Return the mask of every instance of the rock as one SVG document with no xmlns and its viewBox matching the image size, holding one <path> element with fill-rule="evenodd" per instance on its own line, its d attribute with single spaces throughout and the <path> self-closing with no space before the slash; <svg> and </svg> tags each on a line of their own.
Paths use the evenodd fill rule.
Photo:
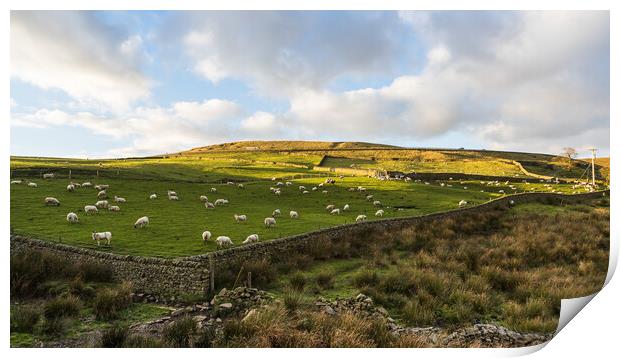
<svg viewBox="0 0 620 358">
<path fill-rule="evenodd" d="M 220 292 L 219 291 L 218 296 L 222 296 L 226 294 L 229 291 L 225 288 L 222 288 Z"/>
<path fill-rule="evenodd" d="M 361 301 L 365 300 L 367 297 L 367 296 L 361 293 L 356 296 L 356 300 Z"/>
<path fill-rule="evenodd" d="M 332 307 L 328 306 L 324 306 L 323 309 L 324 312 L 330 315 L 335 315 L 336 313 L 334 309 Z"/>
<path fill-rule="evenodd" d="M 249 319 L 257 314 L 257 310 L 255 309 L 251 309 L 245 316 L 241 321 L 243 322 Z"/>
<path fill-rule="evenodd" d="M 193 320 L 197 322 L 202 322 L 206 320 L 207 320 L 207 316 L 201 315 L 197 315 L 193 317 Z"/>
<path fill-rule="evenodd" d="M 223 303 L 218 306 L 220 308 L 226 309 L 230 309 L 234 306 L 233 305 L 232 303 Z"/>
<path fill-rule="evenodd" d="M 389 317 L 389 315 L 388 311 L 384 308 L 382 307 L 378 307 L 377 310 L 380 314 L 387 317 L 388 315 Z"/>
</svg>

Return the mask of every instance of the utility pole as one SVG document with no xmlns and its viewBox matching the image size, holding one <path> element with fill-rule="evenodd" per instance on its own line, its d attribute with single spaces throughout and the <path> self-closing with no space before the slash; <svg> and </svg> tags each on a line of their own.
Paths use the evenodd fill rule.
<svg viewBox="0 0 620 358">
<path fill-rule="evenodd" d="M 595 161 L 597 148 L 589 148 L 588 151 L 589 149 L 592 153 L 591 163 L 592 171 L 592 185 L 595 186 L 596 186 L 595 177 Z"/>
</svg>

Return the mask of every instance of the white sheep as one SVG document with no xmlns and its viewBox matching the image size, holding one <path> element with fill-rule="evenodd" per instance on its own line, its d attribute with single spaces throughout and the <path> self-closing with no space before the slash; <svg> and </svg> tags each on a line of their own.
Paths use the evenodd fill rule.
<svg viewBox="0 0 620 358">
<path fill-rule="evenodd" d="M 114 212 L 120 212 L 120 207 L 118 206 L 113 205 L 108 207 L 108 210 Z"/>
<path fill-rule="evenodd" d="M 339 208 L 337 208 L 332 210 L 331 210 L 330 214 L 333 215 L 340 215 L 341 212 Z"/>
<path fill-rule="evenodd" d="M 54 173 L 47 173 L 43 174 L 43 179 L 50 179 L 54 178 Z"/>
<path fill-rule="evenodd" d="M 10 181 L 10 184 L 21 184 L 22 182 L 22 180 L 14 180 Z"/>
<path fill-rule="evenodd" d="M 234 214 L 234 218 L 237 223 L 244 222 L 248 221 L 247 220 L 247 216 L 245 215 L 240 215 Z"/>
<path fill-rule="evenodd" d="M 335 209 L 335 205 L 331 204 L 326 206 L 326 211 L 333 211 L 331 210 Z"/>
<path fill-rule="evenodd" d="M 234 184 L 235 186 L 235 183 L 231 181 L 229 181 L 225 184 L 233 186 Z"/>
<path fill-rule="evenodd" d="M 210 231 L 205 231 L 202 233 L 202 237 L 203 243 L 207 244 L 205 243 L 210 239 L 212 235 Z"/>
<path fill-rule="evenodd" d="M 375 216 L 380 217 L 382 217 L 384 214 L 384 210 L 380 210 L 382 209 L 378 210 L 375 214 Z"/>
<path fill-rule="evenodd" d="M 298 212 L 294 211 L 290 211 L 289 216 L 290 214 L 290 218 L 295 219 L 297 219 L 299 216 Z"/>
<path fill-rule="evenodd" d="M 304 186 L 299 186 L 299 190 L 301 191 L 305 191 L 306 189 L 306 187 Z"/>
<path fill-rule="evenodd" d="M 90 182 L 85 182 L 80 185 L 83 187 L 92 187 L 92 183 Z"/>
<path fill-rule="evenodd" d="M 230 237 L 224 236 L 218 236 L 215 241 L 218 247 L 221 248 L 231 246 L 233 246 L 233 243 Z"/>
<path fill-rule="evenodd" d="M 71 212 L 67 214 L 66 219 L 69 223 L 78 223 L 79 221 L 78 215 L 73 212 Z"/>
<path fill-rule="evenodd" d="M 463 207 L 467 205 L 468 203 L 467 201 L 463 200 L 461 200 L 458 204 L 459 207 Z"/>
<path fill-rule="evenodd" d="M 281 195 L 281 191 L 280 190 L 276 190 L 275 189 L 274 194 L 280 196 Z"/>
<path fill-rule="evenodd" d="M 117 203 L 126 203 L 126 199 L 122 197 L 114 196 L 114 201 Z"/>
<path fill-rule="evenodd" d="M 348 211 L 350 208 L 349 204 L 345 204 L 343 208 L 343 211 Z"/>
<path fill-rule="evenodd" d="M 366 200 L 370 201 L 371 200 L 372 200 L 374 196 L 372 195 L 367 195 L 366 198 Z"/>
<path fill-rule="evenodd" d="M 36 188 L 38 186 L 37 184 L 33 182 L 29 182 L 27 185 L 28 187 L 32 187 Z"/>
<path fill-rule="evenodd" d="M 213 187 L 209 190 L 213 193 L 217 192 L 217 189 Z"/>
<path fill-rule="evenodd" d="M 136 222 L 135 221 L 134 228 L 142 228 L 148 225 L 149 225 L 149 218 L 146 216 L 139 218 Z"/>
<path fill-rule="evenodd" d="M 169 200 L 173 201 L 177 201 L 179 200 L 178 196 L 174 195 L 170 195 L 172 196 L 169 196 Z"/>
<path fill-rule="evenodd" d="M 291 186 L 293 183 L 289 181 L 288 181 L 286 182 L 285 183 L 286 186 Z"/>
<path fill-rule="evenodd" d="M 469 188 L 466 186 L 464 186 L 463 189 L 466 190 Z"/>
<path fill-rule="evenodd" d="M 219 206 L 227 204 L 229 202 L 225 199 L 217 199 L 214 203 L 215 206 Z"/>
<path fill-rule="evenodd" d="M 357 216 L 355 220 L 356 222 L 360 222 L 365 220 L 367 219 L 366 215 L 363 215 L 361 214 Z"/>
<path fill-rule="evenodd" d="M 208 197 L 204 195 L 201 195 L 199 198 L 200 201 L 203 202 L 208 202 Z"/>
<path fill-rule="evenodd" d="M 55 206 L 59 206 L 60 204 L 59 200 L 53 197 L 46 197 L 44 200 L 44 201 L 46 205 Z"/>
<path fill-rule="evenodd" d="M 281 213 L 280 209 L 275 209 L 272 214 L 273 217 L 276 217 L 281 215 Z"/>
<path fill-rule="evenodd" d="M 307 191 L 303 191 L 302 194 L 309 194 L 309 191 L 305 190 Z"/>
<path fill-rule="evenodd" d="M 509 203 L 510 206 L 514 206 L 515 205 L 515 201 L 514 200 L 510 200 Z"/>
<path fill-rule="evenodd" d="M 282 182 L 278 182 L 277 181 L 276 186 L 284 186 L 284 183 Z"/>
<path fill-rule="evenodd" d="M 106 190 L 102 190 L 98 192 L 97 197 L 99 199 L 103 199 L 107 198 L 107 194 Z"/>
<path fill-rule="evenodd" d="M 105 209 L 108 207 L 109 203 L 107 200 L 100 200 L 96 202 L 95 205 L 97 208 L 102 209 L 102 208 Z"/>
<path fill-rule="evenodd" d="M 97 241 L 97 245 L 100 246 L 100 242 L 104 240 L 106 241 L 107 245 L 110 245 L 110 241 L 112 237 L 112 236 L 111 232 L 92 232 L 92 239 L 95 241 Z"/>
<path fill-rule="evenodd" d="M 276 222 L 275 218 L 271 217 L 268 217 L 264 219 L 264 223 L 266 227 L 276 226 Z"/>
<path fill-rule="evenodd" d="M 245 244 L 254 243 L 259 241 L 259 237 L 258 234 L 251 234 L 241 243 Z"/>
<path fill-rule="evenodd" d="M 236 185 L 239 187 L 237 188 L 243 189 L 244 187 L 244 185 L 240 183 L 241 184 Z"/>
<path fill-rule="evenodd" d="M 68 190 L 66 191 L 73 192 L 75 189 L 75 185 L 71 184 L 69 184 L 70 185 L 67 185 L 66 189 Z"/>
<path fill-rule="evenodd" d="M 382 206 L 381 202 L 377 200 L 376 200 L 374 201 L 373 202 L 373 206 L 379 207 Z"/>
<path fill-rule="evenodd" d="M 310 190 L 315 191 L 319 190 L 318 189 L 317 187 L 314 187 Z"/>
<path fill-rule="evenodd" d="M 97 213 L 98 211 L 97 207 L 93 205 L 87 205 L 84 207 L 84 211 L 86 214 L 93 213 Z"/>
<path fill-rule="evenodd" d="M 329 192 L 327 190 L 323 190 L 322 192 L 323 194 L 327 194 Z"/>
<path fill-rule="evenodd" d="M 109 185 L 105 184 L 98 184 L 100 185 L 96 185 L 93 187 L 97 190 L 105 190 L 109 188 Z"/>
<path fill-rule="evenodd" d="M 214 209 L 215 207 L 215 205 L 214 204 L 210 202 L 206 202 L 205 204 L 205 208 L 210 209 Z"/>
<path fill-rule="evenodd" d="M 152 200 L 157 199 L 157 194 L 154 193 L 149 196 L 149 200 Z"/>
</svg>

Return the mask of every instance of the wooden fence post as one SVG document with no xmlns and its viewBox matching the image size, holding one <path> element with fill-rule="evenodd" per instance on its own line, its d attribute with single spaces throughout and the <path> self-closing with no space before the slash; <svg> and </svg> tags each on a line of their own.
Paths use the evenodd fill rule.
<svg viewBox="0 0 620 358">
<path fill-rule="evenodd" d="M 250 288 L 252 287 L 252 274 L 249 270 L 248 272 L 247 279 L 247 287 Z"/>
<path fill-rule="evenodd" d="M 99 171 L 97 168 L 96 173 L 96 177 L 99 178 Z"/>
<path fill-rule="evenodd" d="M 69 179 L 72 179 L 72 172 L 70 168 L 69 171 Z"/>
</svg>

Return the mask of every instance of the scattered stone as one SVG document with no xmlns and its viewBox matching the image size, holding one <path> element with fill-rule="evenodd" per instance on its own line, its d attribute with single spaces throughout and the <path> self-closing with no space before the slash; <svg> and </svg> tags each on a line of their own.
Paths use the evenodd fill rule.
<svg viewBox="0 0 620 358">
<path fill-rule="evenodd" d="M 219 308 L 227 309 L 231 309 L 233 307 L 232 303 L 223 303 L 219 305 Z"/>
</svg>

